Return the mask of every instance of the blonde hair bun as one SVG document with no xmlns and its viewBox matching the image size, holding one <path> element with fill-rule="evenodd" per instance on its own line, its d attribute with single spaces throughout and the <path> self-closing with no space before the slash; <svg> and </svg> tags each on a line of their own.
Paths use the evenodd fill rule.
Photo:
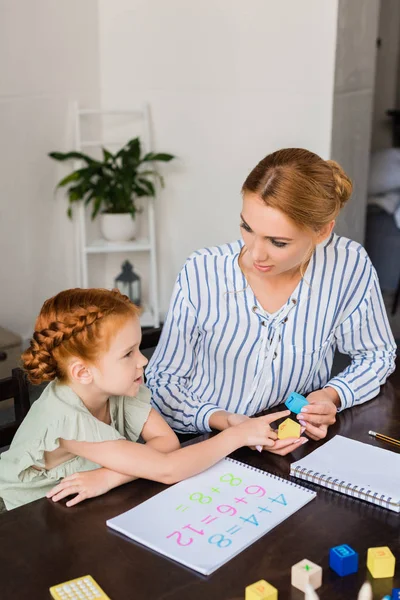
<svg viewBox="0 0 400 600">
<path fill-rule="evenodd" d="M 351 195 L 353 186 L 351 181 L 342 168 L 336 161 L 332 160 L 327 160 L 326 163 L 330 166 L 332 170 L 335 183 L 335 191 L 341 209 L 349 199 Z"/>
</svg>

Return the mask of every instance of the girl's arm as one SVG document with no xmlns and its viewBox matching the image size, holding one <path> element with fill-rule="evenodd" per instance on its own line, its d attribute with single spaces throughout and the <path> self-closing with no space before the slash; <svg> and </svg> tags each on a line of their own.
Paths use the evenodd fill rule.
<svg viewBox="0 0 400 600">
<path fill-rule="evenodd" d="M 210 467 L 223 458 L 240 447 L 250 445 L 273 446 L 275 442 L 270 439 L 271 423 L 290 414 L 290 411 L 283 411 L 255 419 L 249 419 L 234 427 L 231 427 L 212 438 L 198 444 L 164 453 L 152 447 L 148 444 L 144 445 L 122 440 L 94 443 L 60 439 L 60 446 L 73 454 L 81 456 L 114 471 L 134 477 L 141 477 L 164 483 L 171 484 L 196 474 Z"/>
<path fill-rule="evenodd" d="M 103 494 L 112 489 L 136 479 L 136 476 L 128 475 L 103 467 L 88 471 L 79 472 L 66 477 L 47 494 L 47 498 L 52 498 L 55 502 L 73 494 L 76 494 L 74 498 L 65 504 L 69 507 L 74 505 L 85 499 Z M 152 408 L 141 434 L 147 445 L 160 452 L 172 452 L 180 447 L 178 438 L 169 426 L 159 414 Z"/>
</svg>

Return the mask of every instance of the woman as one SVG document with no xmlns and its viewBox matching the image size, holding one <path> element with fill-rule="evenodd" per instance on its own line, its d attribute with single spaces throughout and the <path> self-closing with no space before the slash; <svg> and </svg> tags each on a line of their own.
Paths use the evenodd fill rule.
<svg viewBox="0 0 400 600">
<path fill-rule="evenodd" d="M 242 240 L 229 244 L 197 251 L 188 259 L 177 279 L 168 315 L 159 344 L 147 370 L 148 386 L 152 389 L 153 403 L 177 432 L 201 432 L 229 427 L 244 415 L 250 416 L 283 402 L 292 390 L 305 395 L 310 403 L 298 417 L 308 436 L 316 440 L 324 438 L 329 425 L 335 422 L 335 412 L 372 399 L 394 369 L 395 343 L 389 327 L 376 273 L 364 249 L 357 243 L 332 233 L 336 217 L 351 195 L 352 184 L 337 162 L 323 159 L 307 150 L 292 148 L 277 151 L 263 159 L 248 176 L 242 188 L 243 202 L 241 217 Z M 351 357 L 351 365 L 337 376 L 329 378 L 336 348 Z M 269 451 L 284 455 L 298 446 L 292 441 L 281 440 Z"/>
</svg>

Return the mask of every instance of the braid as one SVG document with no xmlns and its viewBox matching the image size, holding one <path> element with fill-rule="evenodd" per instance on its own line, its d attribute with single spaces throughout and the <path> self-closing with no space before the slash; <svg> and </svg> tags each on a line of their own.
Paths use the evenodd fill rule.
<svg viewBox="0 0 400 600">
<path fill-rule="evenodd" d="M 137 309 L 130 301 L 128 297 L 115 290 L 76 289 L 63 292 L 45 302 L 36 323 L 34 334 L 29 347 L 22 355 L 23 366 L 31 383 L 37 384 L 57 378 L 65 380 L 65 370 L 62 363 L 66 362 L 60 359 L 73 355 L 88 359 L 93 358 L 98 349 L 99 335 L 99 326 L 103 319 L 113 313 L 117 315 L 137 315 Z"/>
<path fill-rule="evenodd" d="M 29 349 L 22 355 L 25 371 L 27 371 L 29 379 L 33 384 L 38 384 L 44 381 L 51 381 L 60 375 L 57 368 L 57 362 L 54 357 L 53 350 L 65 342 L 78 335 L 104 316 L 104 312 L 98 307 L 92 305 L 87 308 L 78 308 L 71 314 L 65 322 L 59 321 L 51 322 L 47 328 L 40 330 L 34 332 Z"/>
</svg>

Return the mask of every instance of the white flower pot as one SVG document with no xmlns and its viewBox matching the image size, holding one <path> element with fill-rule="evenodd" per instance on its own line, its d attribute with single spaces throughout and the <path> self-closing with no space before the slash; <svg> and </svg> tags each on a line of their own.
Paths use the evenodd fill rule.
<svg viewBox="0 0 400 600">
<path fill-rule="evenodd" d="M 100 227 L 103 237 L 107 240 L 113 242 L 121 242 L 133 240 L 137 233 L 137 219 L 133 219 L 129 213 L 119 214 L 112 214 L 104 213 L 100 215 Z"/>
</svg>

